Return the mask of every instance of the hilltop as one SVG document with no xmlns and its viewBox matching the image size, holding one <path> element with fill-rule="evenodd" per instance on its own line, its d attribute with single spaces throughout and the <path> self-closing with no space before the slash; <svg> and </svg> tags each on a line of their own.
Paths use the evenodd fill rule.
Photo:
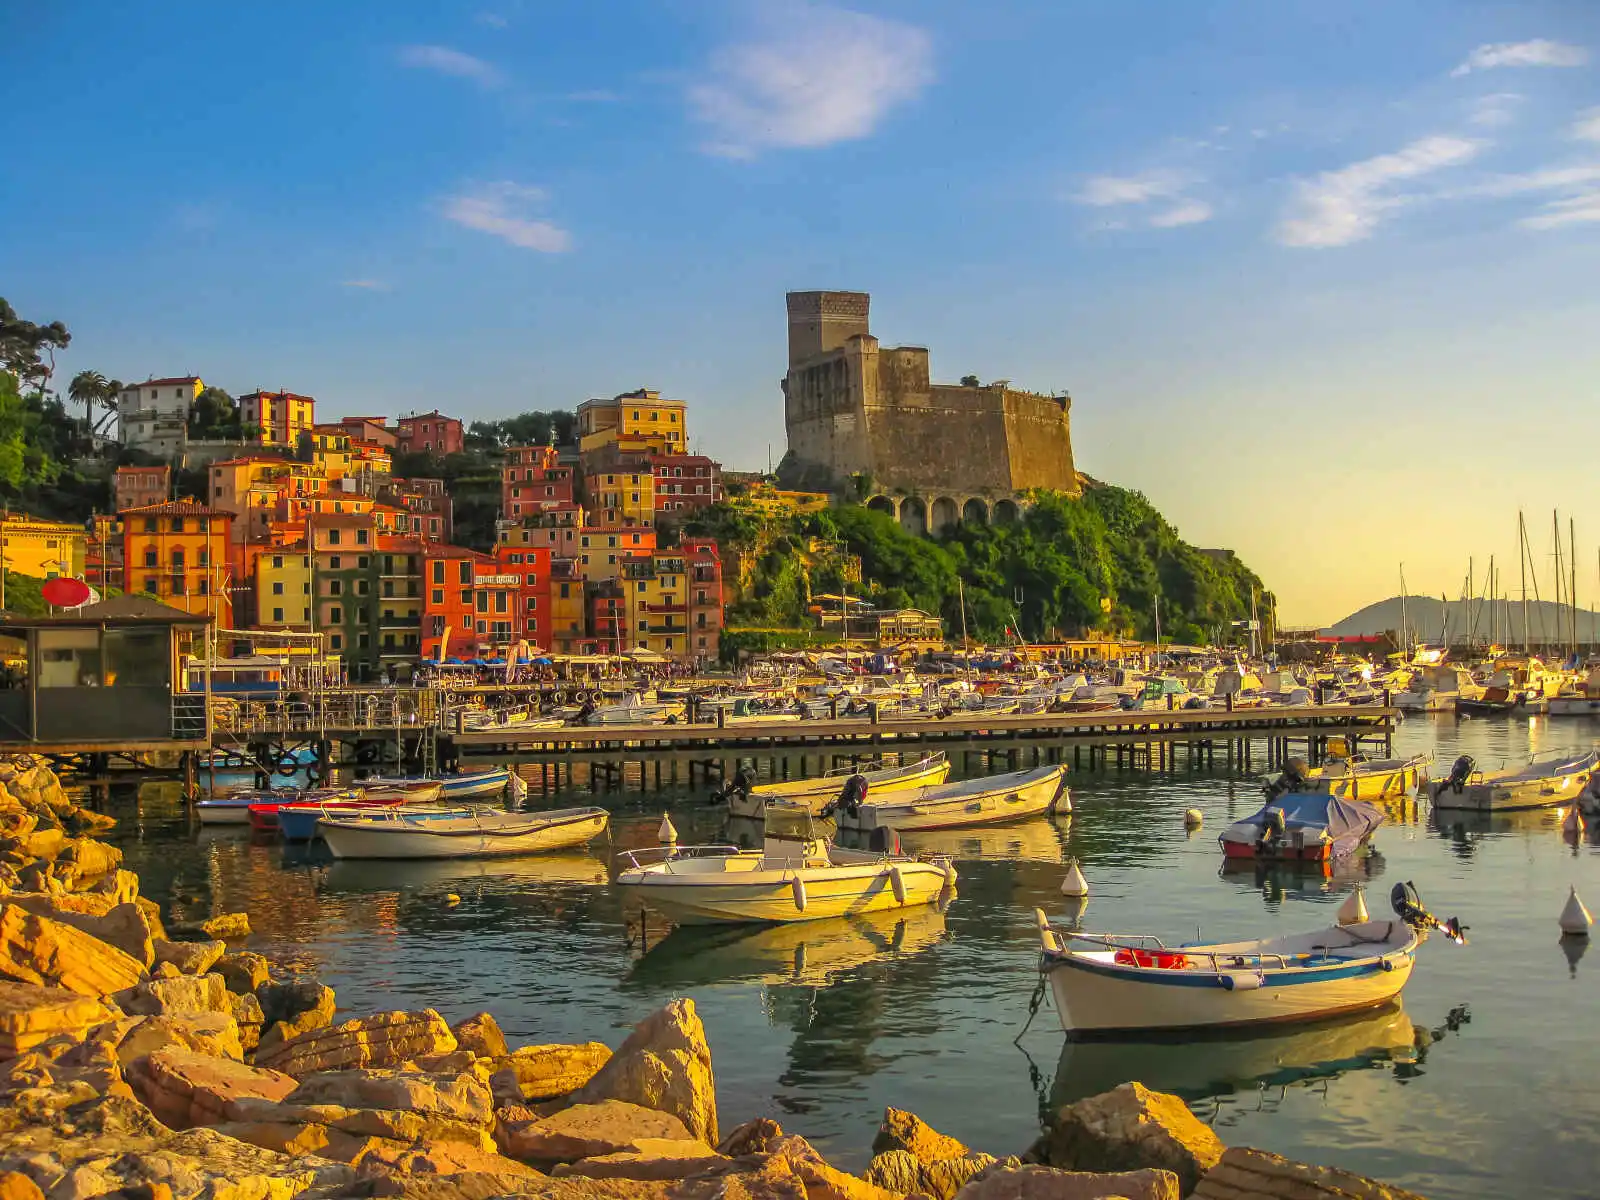
<svg viewBox="0 0 1600 1200">
<path fill-rule="evenodd" d="M 1444 641 L 1446 631 L 1452 640 L 1469 634 L 1486 640 L 1494 627 L 1502 645 L 1523 642 L 1523 622 L 1521 601 L 1500 601 L 1497 627 L 1492 621 L 1488 602 L 1479 600 L 1443 602 L 1440 598 L 1412 595 L 1403 598 L 1394 596 L 1364 607 L 1321 632 L 1337 636 L 1371 635 L 1401 630 L 1403 606 L 1406 621 L 1415 639 L 1432 642 Z M 1570 607 L 1547 601 L 1528 601 L 1528 622 L 1534 643 L 1565 642 L 1570 618 Z M 1579 609 L 1577 633 L 1579 642 L 1600 641 L 1600 616 L 1589 610 Z"/>
</svg>

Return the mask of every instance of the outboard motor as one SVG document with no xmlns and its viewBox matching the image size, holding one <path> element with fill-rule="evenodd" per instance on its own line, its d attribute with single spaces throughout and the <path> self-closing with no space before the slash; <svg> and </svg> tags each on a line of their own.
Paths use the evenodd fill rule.
<svg viewBox="0 0 1600 1200">
<path fill-rule="evenodd" d="M 868 793 L 869 783 L 862 774 L 856 773 L 847 778 L 838 796 L 824 806 L 818 816 L 824 819 L 829 818 L 837 811 L 842 809 L 853 817 L 857 814 Z"/>
<path fill-rule="evenodd" d="M 1407 924 L 1420 931 L 1438 930 L 1457 944 L 1466 944 L 1465 933 L 1468 927 L 1461 924 L 1458 918 L 1453 917 L 1446 921 L 1441 921 L 1422 906 L 1418 892 L 1412 882 L 1406 881 L 1395 885 L 1391 892 L 1391 905 L 1397 916 Z"/>
<path fill-rule="evenodd" d="M 747 798 L 753 785 L 741 765 L 736 771 L 732 779 L 725 782 L 723 786 L 712 793 L 711 799 L 713 803 L 725 802 L 735 795 Z"/>
<path fill-rule="evenodd" d="M 1445 785 L 1456 794 L 1460 794 L 1475 769 L 1475 761 L 1471 756 L 1461 755 L 1454 762 Z"/>
<path fill-rule="evenodd" d="M 1264 791 L 1269 805 L 1280 797 L 1303 789 L 1309 781 L 1310 769 L 1304 760 L 1297 758 L 1290 758 L 1286 762 L 1282 773 L 1265 787 Z"/>
<path fill-rule="evenodd" d="M 1286 824 L 1284 810 L 1277 808 L 1268 808 L 1264 814 L 1262 830 L 1258 838 L 1257 847 L 1258 855 L 1270 854 L 1286 837 Z"/>
</svg>

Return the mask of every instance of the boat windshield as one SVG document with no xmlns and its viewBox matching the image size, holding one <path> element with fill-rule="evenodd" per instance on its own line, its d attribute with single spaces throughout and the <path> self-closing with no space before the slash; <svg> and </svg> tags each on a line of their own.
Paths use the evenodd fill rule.
<svg viewBox="0 0 1600 1200">
<path fill-rule="evenodd" d="M 810 809 L 802 805 L 786 805 L 768 802 L 764 816 L 764 835 L 766 839 L 809 841 L 816 840 Z"/>
</svg>

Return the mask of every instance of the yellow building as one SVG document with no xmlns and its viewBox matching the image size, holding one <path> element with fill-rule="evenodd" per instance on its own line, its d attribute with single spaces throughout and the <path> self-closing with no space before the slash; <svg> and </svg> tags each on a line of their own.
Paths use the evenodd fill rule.
<svg viewBox="0 0 1600 1200">
<path fill-rule="evenodd" d="M 232 537 L 236 543 L 259 540 L 268 536 L 272 522 L 286 520 L 291 513 L 286 502 L 289 498 L 314 496 L 324 490 L 325 476 L 318 466 L 271 456 L 243 455 L 213 463 L 209 468 L 210 506 L 234 514 Z"/>
<path fill-rule="evenodd" d="M 353 473 L 355 460 L 349 435 L 337 426 L 320 426 L 310 432 L 313 464 L 320 468 L 329 481 L 338 481 Z"/>
<path fill-rule="evenodd" d="M 685 656 L 690 650 L 687 586 L 684 555 L 680 550 L 669 548 L 624 561 L 621 580 L 626 598 L 626 632 L 621 644 L 630 649 L 644 648 L 671 657 Z"/>
<path fill-rule="evenodd" d="M 634 472 L 618 471 L 587 475 L 585 483 L 589 508 L 596 510 L 596 524 L 617 526 L 637 525 L 650 526 L 654 524 L 655 506 L 655 478 L 653 472 Z"/>
<path fill-rule="evenodd" d="M 86 530 L 82 525 L 38 519 L 22 514 L 0 513 L 0 556 L 7 572 L 41 578 L 64 576 L 83 578 L 85 571 Z"/>
<path fill-rule="evenodd" d="M 552 558 L 550 570 L 550 629 L 548 645 L 554 654 L 580 654 L 586 635 L 586 605 L 584 581 L 575 559 Z"/>
<path fill-rule="evenodd" d="M 229 530 L 234 515 L 188 499 L 125 510 L 119 513 L 123 528 L 125 592 L 141 592 L 192 614 L 207 616 L 226 628 L 232 625 Z"/>
<path fill-rule="evenodd" d="M 580 453 L 584 456 L 612 450 L 623 453 L 680 454 L 687 453 L 686 402 L 662 398 L 658 392 L 648 388 L 606 399 L 592 399 L 581 404 L 576 412 Z"/>
<path fill-rule="evenodd" d="M 304 543 L 262 551 L 255 561 L 255 589 L 257 601 L 257 626 L 265 629 L 307 632 L 312 631 L 311 598 L 311 565 Z"/>
<path fill-rule="evenodd" d="M 627 528 L 596 526 L 587 528 L 579 533 L 576 556 L 579 572 L 584 581 L 593 584 L 617 579 L 622 574 L 623 564 L 632 557 L 653 552 L 656 544 L 655 529 L 636 526 Z"/>
<path fill-rule="evenodd" d="M 314 427 L 315 398 L 287 392 L 258 391 L 238 397 L 240 418 L 247 437 L 259 438 L 263 444 L 295 447 L 301 433 L 310 431 Z"/>
</svg>

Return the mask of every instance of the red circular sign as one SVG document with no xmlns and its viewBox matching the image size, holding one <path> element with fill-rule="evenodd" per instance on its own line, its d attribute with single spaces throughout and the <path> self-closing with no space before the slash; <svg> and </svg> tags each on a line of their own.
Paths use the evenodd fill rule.
<svg viewBox="0 0 1600 1200">
<path fill-rule="evenodd" d="M 41 588 L 41 596 L 48 604 L 58 607 L 74 607 L 87 603 L 91 597 L 91 588 L 81 580 L 67 577 L 57 577 L 46 581 Z"/>
</svg>

